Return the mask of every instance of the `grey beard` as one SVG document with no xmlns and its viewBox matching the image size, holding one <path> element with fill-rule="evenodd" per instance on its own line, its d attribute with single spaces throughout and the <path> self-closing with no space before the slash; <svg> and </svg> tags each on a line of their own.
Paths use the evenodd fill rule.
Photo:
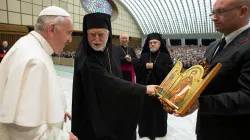
<svg viewBox="0 0 250 140">
<path fill-rule="evenodd" d="M 103 52 L 106 47 L 106 44 L 102 46 L 103 47 L 98 48 L 93 45 L 91 47 L 96 51 L 102 51 Z"/>
<path fill-rule="evenodd" d="M 106 41 L 102 47 L 99 48 L 95 47 L 92 43 L 91 47 L 96 51 L 102 51 L 103 52 L 106 47 L 107 41 Z"/>
<path fill-rule="evenodd" d="M 157 50 L 154 48 L 150 48 L 151 53 L 152 52 L 155 52 Z"/>
</svg>

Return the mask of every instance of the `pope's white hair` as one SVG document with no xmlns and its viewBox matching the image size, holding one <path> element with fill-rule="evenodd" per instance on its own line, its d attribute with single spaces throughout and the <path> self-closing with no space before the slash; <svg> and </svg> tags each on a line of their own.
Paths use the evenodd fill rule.
<svg viewBox="0 0 250 140">
<path fill-rule="evenodd" d="M 34 30 L 38 32 L 41 32 L 46 31 L 47 28 L 49 24 L 52 24 L 50 23 L 57 25 L 59 25 L 55 27 L 61 26 L 60 25 L 64 22 L 64 17 L 62 16 L 50 16 L 46 15 L 38 17 L 37 21 L 34 27 Z"/>
</svg>

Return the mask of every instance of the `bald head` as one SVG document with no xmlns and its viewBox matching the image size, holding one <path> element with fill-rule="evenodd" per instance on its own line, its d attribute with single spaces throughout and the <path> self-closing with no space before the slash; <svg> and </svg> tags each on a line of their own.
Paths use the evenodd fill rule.
<svg viewBox="0 0 250 140">
<path fill-rule="evenodd" d="M 230 6 L 232 7 L 233 6 L 238 6 L 247 7 L 249 10 L 250 6 L 250 0 L 216 0 L 214 4 L 215 7 L 216 3 L 218 5 L 225 6 L 229 7 L 227 6 L 231 7 Z"/>
<path fill-rule="evenodd" d="M 250 0 L 238 0 L 239 2 L 239 4 L 244 5 L 246 5 L 249 9 L 250 5 Z"/>
<path fill-rule="evenodd" d="M 8 45 L 8 42 L 7 41 L 3 41 L 2 45 L 5 47 L 9 46 Z"/>
<path fill-rule="evenodd" d="M 250 14 L 250 11 L 249 13 L 250 5 L 250 0 L 232 0 L 237 2 L 236 3 L 236 4 L 242 6 L 244 6 L 248 8 L 248 12 L 247 10 L 248 14 L 247 12 L 249 18 Z"/>
<path fill-rule="evenodd" d="M 216 0 L 213 6 L 213 9 L 211 18 L 215 25 L 215 29 L 220 32 L 224 34 L 225 36 L 231 33 L 248 24 L 249 18 L 249 10 L 250 0 Z"/>
</svg>

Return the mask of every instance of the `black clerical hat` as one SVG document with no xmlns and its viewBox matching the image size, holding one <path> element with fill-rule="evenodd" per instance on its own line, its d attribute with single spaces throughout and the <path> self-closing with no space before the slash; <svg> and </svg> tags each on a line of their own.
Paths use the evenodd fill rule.
<svg viewBox="0 0 250 140">
<path fill-rule="evenodd" d="M 161 34 L 157 33 L 152 33 L 150 34 L 149 34 L 147 38 L 148 38 L 149 42 L 151 40 L 157 40 L 161 42 L 162 40 Z"/>
<path fill-rule="evenodd" d="M 112 36 L 111 19 L 110 21 L 111 16 L 107 14 L 103 13 L 99 13 L 99 12 L 97 13 L 91 13 L 84 16 L 83 23 L 83 41 L 85 41 L 86 42 L 82 45 L 86 47 L 86 46 L 90 46 L 88 45 L 87 36 L 87 31 L 88 29 L 99 28 L 104 28 L 108 30 L 109 30 L 109 37 L 107 42 L 106 47 L 110 47 L 112 44 Z M 111 49 L 112 48 L 108 49 L 111 50 Z M 85 51 L 86 53 L 86 50 Z"/>
<path fill-rule="evenodd" d="M 105 49 L 108 48 L 108 51 L 111 52 L 112 50 L 112 36 L 111 19 L 110 21 L 111 16 L 107 14 L 103 13 L 91 13 L 86 15 L 85 15 L 83 19 L 83 33 L 81 41 L 78 48 L 77 48 L 75 60 L 75 65 L 78 67 L 82 67 L 83 64 L 88 54 L 88 48 L 91 48 L 88 42 L 87 34 L 87 30 L 89 29 L 96 28 L 104 28 L 108 30 L 109 30 L 109 37 Z"/>
<path fill-rule="evenodd" d="M 94 28 L 104 28 L 110 30 L 110 20 L 111 16 L 107 14 L 101 13 L 90 13 L 92 14 L 88 14 L 84 16 L 84 22 L 86 30 Z"/>
<path fill-rule="evenodd" d="M 165 41 L 163 39 L 161 34 L 157 33 L 152 33 L 148 34 L 148 35 L 142 50 L 142 53 L 146 53 L 150 52 L 149 43 L 150 40 L 155 40 L 153 39 L 158 40 L 161 42 L 160 50 L 161 52 L 165 52 L 169 54 L 169 53 L 166 46 Z"/>
</svg>

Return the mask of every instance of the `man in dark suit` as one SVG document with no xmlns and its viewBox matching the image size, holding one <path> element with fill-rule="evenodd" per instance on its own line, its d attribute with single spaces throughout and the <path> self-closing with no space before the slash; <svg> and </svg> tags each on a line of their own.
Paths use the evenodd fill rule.
<svg viewBox="0 0 250 140">
<path fill-rule="evenodd" d="M 248 128 L 250 124 L 250 28 L 249 24 L 250 0 L 216 0 L 213 6 L 213 10 L 210 15 L 217 31 L 223 33 L 223 37 L 220 41 L 216 41 L 211 44 L 206 51 L 205 56 L 208 60 L 212 69 L 217 63 L 222 63 L 222 67 L 213 79 L 202 93 L 198 100 L 192 106 L 189 111 L 190 114 L 198 108 L 197 125 L 196 130 L 197 140 L 238 140 L 249 139 L 249 132 Z M 165 103 L 165 109 L 171 113 L 168 106 Z M 180 114 L 174 114 L 177 116 Z"/>
</svg>

